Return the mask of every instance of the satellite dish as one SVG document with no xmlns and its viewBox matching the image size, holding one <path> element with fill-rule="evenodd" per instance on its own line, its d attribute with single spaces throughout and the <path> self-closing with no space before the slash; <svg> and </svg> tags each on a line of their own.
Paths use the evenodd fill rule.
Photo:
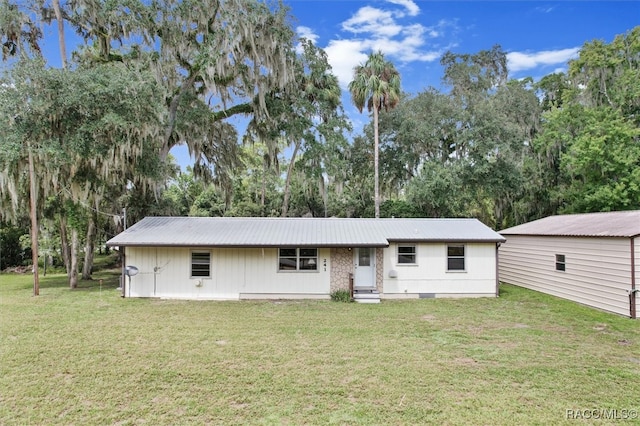
<svg viewBox="0 0 640 426">
<path fill-rule="evenodd" d="M 139 271 L 137 267 L 130 265 L 125 267 L 125 273 L 128 277 L 132 277 L 138 274 Z"/>
</svg>

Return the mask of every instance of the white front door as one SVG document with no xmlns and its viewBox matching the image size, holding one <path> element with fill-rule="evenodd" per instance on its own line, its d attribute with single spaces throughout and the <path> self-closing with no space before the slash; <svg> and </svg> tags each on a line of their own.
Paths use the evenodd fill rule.
<svg viewBox="0 0 640 426">
<path fill-rule="evenodd" d="M 354 249 L 354 287 L 367 287 L 371 288 L 376 287 L 375 278 L 375 248 L 363 247 Z"/>
</svg>

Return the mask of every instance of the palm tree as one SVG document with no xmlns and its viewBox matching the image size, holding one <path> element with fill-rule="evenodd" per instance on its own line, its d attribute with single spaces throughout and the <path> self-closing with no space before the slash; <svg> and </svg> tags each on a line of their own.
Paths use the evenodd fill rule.
<svg viewBox="0 0 640 426">
<path fill-rule="evenodd" d="M 348 85 L 354 105 L 362 112 L 366 101 L 368 111 L 373 111 L 374 125 L 374 183 L 375 205 L 375 219 L 380 217 L 379 172 L 379 148 L 378 119 L 379 112 L 382 107 L 386 110 L 394 108 L 400 100 L 400 75 L 392 63 L 385 60 L 383 52 L 379 51 L 370 54 L 366 62 L 355 67 L 353 80 Z"/>
<path fill-rule="evenodd" d="M 52 3 L 56 20 L 57 21 L 58 33 L 59 45 L 61 60 L 62 68 L 66 70 L 66 61 L 67 63 L 66 55 L 66 45 L 64 31 L 64 24 L 62 12 L 60 4 L 60 0 L 53 0 Z"/>
</svg>

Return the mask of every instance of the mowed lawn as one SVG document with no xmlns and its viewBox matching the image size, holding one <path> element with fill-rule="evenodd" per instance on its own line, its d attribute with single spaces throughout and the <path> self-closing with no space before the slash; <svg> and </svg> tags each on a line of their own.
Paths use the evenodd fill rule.
<svg viewBox="0 0 640 426">
<path fill-rule="evenodd" d="M 63 276 L 48 276 L 42 280 L 40 297 L 31 296 L 31 276 L 1 274 L 0 279 L 0 425 L 44 425 L 325 424 L 452 424 L 468 425 L 593 423 L 596 416 L 610 418 L 598 423 L 632 423 L 640 404 L 640 323 L 512 286 L 502 285 L 499 299 L 431 299 L 384 302 L 378 305 L 349 304 L 327 301 L 262 301 L 218 302 L 122 299 L 116 289 L 117 277 L 107 274 L 101 288 L 99 281 L 83 282 L 81 290 L 68 290 Z"/>
</svg>

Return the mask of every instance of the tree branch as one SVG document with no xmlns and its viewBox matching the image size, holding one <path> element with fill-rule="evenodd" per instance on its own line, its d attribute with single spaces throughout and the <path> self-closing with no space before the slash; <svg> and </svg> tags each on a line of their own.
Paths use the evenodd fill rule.
<svg viewBox="0 0 640 426">
<path fill-rule="evenodd" d="M 237 114 L 250 114 L 254 112 L 253 104 L 249 103 L 245 103 L 241 104 L 235 105 L 227 109 L 213 113 L 214 120 L 217 121 L 223 120 Z"/>
</svg>

